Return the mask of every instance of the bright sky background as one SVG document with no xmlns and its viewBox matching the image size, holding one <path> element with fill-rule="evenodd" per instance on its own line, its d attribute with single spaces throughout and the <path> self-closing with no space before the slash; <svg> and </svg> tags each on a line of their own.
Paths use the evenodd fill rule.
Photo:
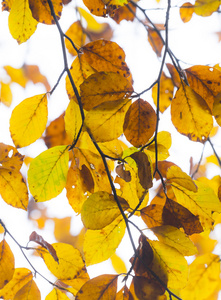
<svg viewBox="0 0 221 300">
<path fill-rule="evenodd" d="M 10 34 L 7 26 L 8 12 L 0 12 L 0 80 L 5 78 L 5 72 L 1 70 L 4 65 L 10 65 L 16 68 L 21 67 L 23 63 L 38 65 L 43 75 L 47 77 L 52 87 L 55 83 L 63 69 L 63 62 L 59 35 L 56 26 L 50 26 L 39 24 L 36 31 L 29 41 L 19 46 Z M 203 64 L 215 65 L 221 61 L 221 45 L 215 32 L 221 31 L 221 19 L 219 14 L 215 14 L 210 18 L 204 18 L 194 15 L 192 20 L 185 25 L 180 19 L 178 6 L 184 2 L 172 1 L 171 13 L 169 23 L 169 46 L 177 57 L 181 60 L 182 67 L 186 68 L 192 65 Z M 110 21 L 111 26 L 116 29 L 113 39 L 126 51 L 126 60 L 134 78 L 134 88 L 136 92 L 140 92 L 150 86 L 157 77 L 160 67 L 160 63 L 148 42 L 146 32 L 141 24 L 123 21 L 119 27 L 113 20 L 97 18 L 98 21 Z M 172 138 L 171 159 L 187 172 L 189 171 L 189 156 L 193 156 L 194 162 L 198 162 L 201 154 L 202 144 L 189 142 L 187 138 L 180 136 L 171 124 L 170 117 L 169 109 L 161 116 L 160 129 L 172 132 Z M 22 245 L 26 245 L 30 234 L 34 229 L 31 223 L 27 221 L 27 213 L 9 206 L 0 200 L 0 217 L 5 223 L 8 229 Z M 0 103 L 0 142 L 13 145 L 9 132 L 9 120 L 12 109 L 24 99 L 45 92 L 44 87 L 40 84 L 36 85 L 29 83 L 26 90 L 13 83 L 13 103 L 9 109 Z M 49 122 L 59 116 L 66 108 L 68 104 L 68 98 L 65 93 L 64 77 L 49 101 Z M 70 208 L 64 191 L 59 197 L 45 203 L 49 208 L 50 214 L 55 217 L 75 216 L 74 211 Z M 167 2 L 162 0 L 160 4 L 153 0 L 139 2 L 150 9 L 147 14 L 155 23 L 164 23 Z M 60 21 L 61 27 L 65 32 L 75 20 L 74 0 L 72 4 L 64 8 L 62 17 Z M 47 148 L 41 142 L 37 142 L 25 148 L 19 149 L 20 153 L 34 157 Z M 131 246 L 126 242 L 121 246 L 118 253 L 127 263 L 132 254 Z M 11 240 L 6 238 L 13 250 L 17 252 L 16 261 L 16 267 L 29 267 Z M 50 243 L 54 242 L 53 238 L 49 232 L 53 229 L 52 224 L 48 222 L 43 232 L 37 231 Z M 44 285 L 42 300 L 51 289 L 50 285 L 46 283 L 41 279 L 37 279 L 41 292 Z M 43 263 L 38 258 L 35 265 L 42 274 L 52 278 Z M 73 217 L 72 232 L 77 234 L 81 217 Z M 217 152 L 221 153 L 220 129 L 218 137 L 214 142 Z M 105 264 L 105 272 L 110 273 L 114 272 L 109 261 Z M 143 98 L 153 104 L 151 93 L 146 93 Z M 213 167 L 210 171 L 210 177 L 218 174 L 218 168 Z M 96 265 L 92 273 L 96 275 L 103 274 Z M 208 144 L 205 149 L 207 154 L 213 154 Z M 73 59 L 69 54 L 70 64 Z M 150 10 L 156 7 L 161 9 Z M 78 1 L 81 5 L 83 1 Z"/>
</svg>

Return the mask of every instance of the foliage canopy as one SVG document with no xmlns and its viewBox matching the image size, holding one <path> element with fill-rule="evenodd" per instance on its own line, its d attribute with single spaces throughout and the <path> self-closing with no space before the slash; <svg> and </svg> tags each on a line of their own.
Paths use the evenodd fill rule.
<svg viewBox="0 0 221 300">
<path fill-rule="evenodd" d="M 34 242 L 35 247 L 22 246 L 9 230 L 10 218 L 1 216 L 0 222 L 3 235 L 0 244 L 0 297 L 6 300 L 41 299 L 41 289 L 34 280 L 36 276 L 41 276 L 52 289 L 45 300 L 70 299 L 85 300 L 128 299 L 132 300 L 217 299 L 221 288 L 220 269 L 220 255 L 213 251 L 217 241 L 212 240 L 210 234 L 221 224 L 221 178 L 219 173 L 210 178 L 207 171 L 208 162 L 221 167 L 221 161 L 213 142 L 219 135 L 221 123 L 221 69 L 217 60 L 216 65 L 195 65 L 186 67 L 170 48 L 170 15 L 173 3 L 168 0 L 164 19 L 160 25 L 149 18 L 148 5 L 144 0 L 85 0 L 81 1 L 65 0 L 2 0 L 2 11 L 8 14 L 8 27 L 12 37 L 19 45 L 34 38 L 39 23 L 56 28 L 60 36 L 64 68 L 51 89 L 47 77 L 42 74 L 38 66 L 25 64 L 20 68 L 4 65 L 5 76 L 0 80 L 0 98 L 2 105 L 11 108 L 14 83 L 25 89 L 30 82 L 43 85 L 45 92 L 26 98 L 13 108 L 9 123 L 12 145 L 0 142 L 0 193 L 3 200 L 14 209 L 27 210 L 28 217 L 37 230 L 30 232 L 28 243 Z M 118 27 L 123 22 L 141 24 L 146 31 L 148 42 L 160 63 L 158 76 L 150 86 L 144 86 L 141 92 L 135 91 L 133 75 L 127 63 L 125 51 L 113 38 L 114 29 L 105 20 L 111 20 Z M 204 147 L 195 166 L 190 157 L 190 173 L 185 172 L 169 158 L 169 150 L 173 144 L 171 132 L 159 130 L 160 118 L 169 111 L 169 118 L 179 134 L 193 144 L 199 143 Z M 51 218 L 47 215 L 47 206 L 40 206 L 39 202 L 53 201 L 65 188 L 70 207 L 70 214 L 81 216 L 82 230 L 76 237 L 70 233 L 71 217 Z M 187 2 L 179 5 L 179 14 L 184 25 L 189 24 L 193 16 L 207 17 L 220 12 L 220 0 L 197 0 L 193 3 Z M 64 111 L 55 120 L 50 120 L 50 100 L 66 75 L 64 84 L 69 103 Z M 101 274 L 93 278 L 89 276 L 87 268 L 110 258 L 115 270 L 115 274 Z M 33 250 L 56 279 L 53 283 L 34 267 L 26 253 Z M 8 242 L 11 238 L 18 245 L 30 268 L 16 268 L 14 254 Z M 115 253 L 127 233 L 130 246 L 124 251 L 131 251 L 130 268 L 126 268 L 125 262 Z M 76 10 L 76 17 L 68 30 L 64 31 L 59 23 L 65 6 Z M 35 232 L 45 228 L 45 224 L 50 218 L 54 223 L 54 237 L 57 243 L 51 243 Z M 44 142 L 45 150 L 35 157 L 25 156 L 23 150 L 40 140 Z M 214 153 L 203 162 L 204 148 L 208 143 Z M 32 218 L 32 211 L 38 211 L 38 218 Z M 145 97 L 147 92 L 152 92 L 152 98 Z M 132 228 L 138 232 L 135 238 Z"/>
</svg>

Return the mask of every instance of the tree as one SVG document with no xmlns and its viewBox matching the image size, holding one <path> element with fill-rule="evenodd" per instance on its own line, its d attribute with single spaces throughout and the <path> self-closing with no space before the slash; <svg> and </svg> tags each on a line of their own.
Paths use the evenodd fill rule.
<svg viewBox="0 0 221 300">
<path fill-rule="evenodd" d="M 169 24 L 172 6 L 169 0 L 165 9 L 165 19 L 159 25 L 149 17 L 148 4 L 144 1 L 112 0 L 85 0 L 76 6 L 76 17 L 68 30 L 64 31 L 59 21 L 63 9 L 75 4 L 70 0 L 2 0 L 2 10 L 9 13 L 8 24 L 11 35 L 20 45 L 33 36 L 39 23 L 56 27 L 60 37 L 64 68 L 52 89 L 47 78 L 40 71 L 37 65 L 24 64 L 21 68 L 3 66 L 11 82 L 1 81 L 0 100 L 6 106 L 11 107 L 14 82 L 25 88 L 29 82 L 43 84 L 47 92 L 34 95 L 23 100 L 12 110 L 9 126 L 13 145 L 0 143 L 0 194 L 5 202 L 15 208 L 25 210 L 36 229 L 29 234 L 28 246 L 23 246 L 9 229 L 10 219 L 2 216 L 0 220 L 3 236 L 0 246 L 0 297 L 4 299 L 41 299 L 40 290 L 34 280 L 35 276 L 43 278 L 52 289 L 45 299 L 137 299 L 159 300 L 168 299 L 217 299 L 220 288 L 220 256 L 214 253 L 215 241 L 209 235 L 220 225 L 221 202 L 221 178 L 219 173 L 210 178 L 207 169 L 209 162 L 221 168 L 221 161 L 213 141 L 220 135 L 221 117 L 221 70 L 219 64 L 185 66 L 169 46 L 170 30 Z M 97 17 L 103 22 L 104 17 L 111 19 L 119 26 L 126 21 L 142 26 L 147 32 L 149 42 L 161 65 L 155 80 L 148 86 L 144 86 L 141 92 L 136 91 L 133 84 L 133 75 L 128 66 L 124 49 L 112 40 L 113 30 L 108 22 L 99 23 Z M 44 228 L 47 219 L 46 208 L 38 204 L 51 200 L 59 195 L 65 188 L 71 211 L 81 216 L 83 230 L 76 236 L 70 235 L 70 218 L 52 218 L 55 225 L 54 235 L 57 242 L 52 244 L 36 231 Z M 160 117 L 170 110 L 171 120 L 179 135 L 190 141 L 191 145 L 202 144 L 202 150 L 195 165 L 190 156 L 190 173 L 185 172 L 169 158 L 169 150 L 172 144 L 170 131 L 159 131 Z M 193 4 L 186 2 L 179 7 L 180 16 L 184 24 L 191 22 L 192 15 L 207 17 L 219 13 L 220 2 L 216 0 L 196 0 Z M 69 102 L 66 110 L 48 124 L 49 105 L 48 100 L 61 84 L 65 75 L 65 92 L 68 96 Z M 116 272 L 90 278 L 86 268 L 111 258 Z M 125 269 L 124 262 L 115 253 L 126 233 L 129 238 L 131 256 L 129 269 Z M 27 253 L 33 250 L 56 278 L 55 282 L 50 281 L 40 270 L 34 267 Z M 15 268 L 15 256 L 7 242 L 10 238 L 18 245 L 30 268 Z M 23 155 L 22 151 L 41 139 L 48 149 L 33 158 Z M 205 145 L 210 145 L 213 153 L 203 162 Z M 145 96 L 147 92 L 152 93 L 153 102 Z M 39 217 L 34 219 L 31 213 L 38 210 Z M 73 61 L 69 67 L 69 55 Z M 137 236 L 133 234 L 132 228 L 137 231 Z M 153 238 L 148 235 L 150 231 L 154 234 Z M 144 225 L 139 227 L 141 219 Z"/>
</svg>

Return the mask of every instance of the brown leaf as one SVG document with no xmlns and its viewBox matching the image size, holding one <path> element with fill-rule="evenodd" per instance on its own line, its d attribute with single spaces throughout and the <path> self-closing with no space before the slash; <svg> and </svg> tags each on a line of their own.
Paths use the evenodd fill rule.
<svg viewBox="0 0 221 300">
<path fill-rule="evenodd" d="M 48 2 L 43 0 L 29 0 L 29 5 L 32 12 L 33 17 L 39 22 L 46 24 L 54 24 L 55 22 L 51 13 L 51 11 Z M 60 19 L 63 6 L 62 5 L 62 0 L 51 0 L 57 19 Z"/>
<path fill-rule="evenodd" d="M 133 268 L 136 275 L 140 275 L 140 276 L 149 274 L 148 273 L 148 268 L 153 260 L 153 251 L 145 236 L 143 235 L 142 234 L 139 238 L 139 246 L 137 250 L 137 256 L 130 259 L 130 261 L 133 265 Z"/>
<path fill-rule="evenodd" d="M 159 297 L 164 294 L 165 290 L 159 282 L 155 280 L 140 276 L 135 276 L 133 279 L 134 285 L 134 289 L 135 293 L 138 298 L 138 299 L 147 300 L 160 300 L 160 298 Z"/>
<path fill-rule="evenodd" d="M 123 6 L 117 9 L 115 12 L 114 16 L 112 17 L 118 25 L 122 20 L 132 21 L 134 20 L 136 11 L 136 6 L 130 3 L 129 2 L 127 6 Z"/>
<path fill-rule="evenodd" d="M 37 243 L 43 247 L 43 248 L 47 249 L 56 262 L 60 263 L 59 262 L 59 260 L 55 250 L 52 245 L 45 241 L 41 235 L 39 235 L 34 231 L 30 234 L 29 241 L 33 241 Z"/>
<path fill-rule="evenodd" d="M 140 182 L 140 183 L 145 190 L 146 190 L 152 187 L 153 186 L 152 179 L 153 176 L 152 171 L 152 164 L 149 159 L 147 155 L 143 152 L 135 152 L 131 155 L 130 155 L 136 163 L 138 168 L 138 175 Z"/>
<path fill-rule="evenodd" d="M 139 99 L 134 102 L 131 105 L 126 114 L 123 128 L 124 132 L 125 135 L 127 139 L 133 146 L 137 147 L 141 147 L 141 146 L 146 144 L 155 132 L 157 118 L 154 110 L 150 104 L 146 101 L 142 99 Z"/>
<path fill-rule="evenodd" d="M 120 178 L 124 179 L 126 182 L 130 182 L 131 180 L 131 176 L 130 171 L 126 171 L 124 168 L 124 166 L 125 165 L 121 164 L 117 166 L 115 170 L 117 174 L 118 174 Z"/>
</svg>

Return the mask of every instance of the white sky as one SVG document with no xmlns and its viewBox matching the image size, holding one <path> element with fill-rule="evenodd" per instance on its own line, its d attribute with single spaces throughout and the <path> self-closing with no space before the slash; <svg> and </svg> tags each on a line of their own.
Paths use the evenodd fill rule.
<svg viewBox="0 0 221 300">
<path fill-rule="evenodd" d="M 50 26 L 39 24 L 36 31 L 29 41 L 19 46 L 11 36 L 7 26 L 8 13 L 0 11 L 0 80 L 5 78 L 5 74 L 1 69 L 3 65 L 10 65 L 17 68 L 21 67 L 24 61 L 28 64 L 35 64 L 39 66 L 41 71 L 48 79 L 52 87 L 55 83 L 63 69 L 63 62 L 59 35 L 56 26 Z M 214 32 L 221 31 L 221 15 L 215 14 L 210 18 L 202 18 L 195 15 L 189 23 L 185 24 L 180 20 L 178 8 L 172 8 L 169 25 L 169 46 L 177 57 L 187 64 L 180 64 L 185 68 L 198 64 L 208 64 L 213 65 L 221 61 L 221 44 Z M 134 78 L 134 88 L 138 93 L 151 85 L 158 75 L 160 63 L 147 41 L 147 33 L 140 24 L 128 22 L 122 22 L 120 26 L 116 25 L 114 21 L 110 19 L 110 24 L 117 29 L 113 39 L 126 51 L 126 60 Z M 160 130 L 167 130 L 173 133 L 172 140 L 171 159 L 187 172 L 189 171 L 189 156 L 193 156 L 195 163 L 200 159 L 202 144 L 189 142 L 187 138 L 180 136 L 171 124 L 169 108 L 161 117 Z M 34 230 L 31 223 L 27 221 L 27 213 L 9 206 L 0 200 L 0 217 L 6 223 L 7 227 L 23 246 L 27 244 L 30 233 Z M 10 109 L 0 104 L 0 142 L 13 145 L 8 130 L 11 111 L 16 105 L 26 98 L 44 92 L 44 88 L 40 85 L 34 85 L 30 83 L 25 90 L 16 84 L 13 85 L 13 103 Z M 59 116 L 68 105 L 68 99 L 65 93 L 64 77 L 59 86 L 49 101 L 49 121 Z M 56 217 L 75 216 L 74 212 L 70 207 L 63 191 L 61 196 L 46 203 L 52 216 Z M 63 14 L 60 23 L 65 32 L 75 20 L 74 2 L 63 10 Z M 37 142 L 30 146 L 19 150 L 23 154 L 35 156 L 47 148 L 41 142 Z M 152 20 L 158 23 L 165 23 L 165 10 L 151 10 L 147 12 Z M 28 266 L 9 238 L 7 239 L 16 254 L 16 267 Z M 121 246 L 119 253 L 124 256 L 127 266 L 132 253 L 131 246 Z M 49 242 L 54 242 L 50 232 L 53 228 L 49 222 L 42 233 L 38 231 Z M 50 285 L 38 278 L 37 283 L 45 288 L 41 299 L 51 290 Z M 51 278 L 43 263 L 39 263 L 40 259 L 38 259 L 36 265 L 43 274 Z M 150 0 L 139 2 L 150 8 L 158 7 L 156 1 Z M 76 232 L 81 217 L 75 217 L 72 226 L 72 233 Z M 214 144 L 218 152 L 221 153 L 220 129 L 219 134 Z M 110 262 L 105 262 L 105 271 L 113 273 Z M 150 93 L 146 93 L 143 98 L 153 104 Z M 92 273 L 98 275 L 102 273 L 96 265 Z M 218 173 L 218 168 L 212 168 L 210 177 Z M 206 153 L 212 154 L 211 148 L 207 144 Z M 166 1 L 162 0 L 160 7 L 166 8 Z M 181 4 L 184 2 L 172 1 L 172 6 Z M 69 54 L 70 62 L 74 59 Z M 98 17 L 99 22 L 103 20 Z"/>
</svg>

